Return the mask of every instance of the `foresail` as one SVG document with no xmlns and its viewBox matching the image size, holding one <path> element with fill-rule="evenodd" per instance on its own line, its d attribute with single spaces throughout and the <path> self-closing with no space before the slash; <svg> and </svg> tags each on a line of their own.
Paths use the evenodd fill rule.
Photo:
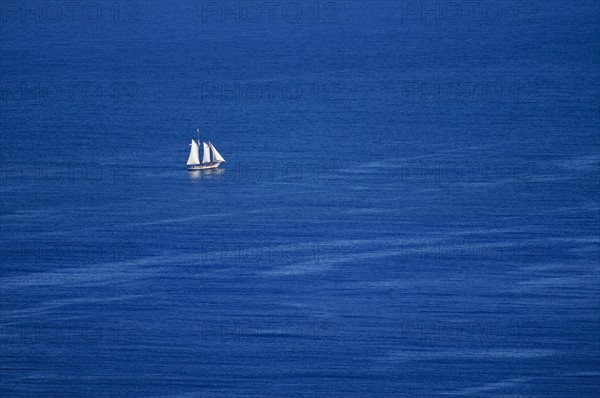
<svg viewBox="0 0 600 398">
<path fill-rule="evenodd" d="M 202 163 L 210 163 L 210 154 L 209 145 L 207 145 L 204 141 L 203 143 L 203 156 Z"/>
<path fill-rule="evenodd" d="M 211 143 L 209 143 L 210 148 L 212 152 L 214 162 L 225 162 L 225 160 Z"/>
<path fill-rule="evenodd" d="M 190 153 L 188 158 L 187 165 L 198 164 L 200 163 L 199 158 L 199 148 L 197 143 L 193 140 L 192 139 Z"/>
</svg>

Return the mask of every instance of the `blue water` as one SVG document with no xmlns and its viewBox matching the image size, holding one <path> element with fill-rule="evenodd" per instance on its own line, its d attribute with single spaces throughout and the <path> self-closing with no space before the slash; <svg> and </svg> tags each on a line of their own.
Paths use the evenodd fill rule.
<svg viewBox="0 0 600 398">
<path fill-rule="evenodd" d="M 596 397 L 600 394 L 599 175 L 600 2 L 592 1 L 405 2 L 380 1 L 282 2 L 274 9 L 264 2 L 137 2 L 76 2 L 73 6 L 39 1 L 2 2 L 0 19 L 1 139 L 0 397 L 366 397 Z M 184 167 L 197 128 L 228 160 L 221 171 L 191 174 Z"/>
</svg>

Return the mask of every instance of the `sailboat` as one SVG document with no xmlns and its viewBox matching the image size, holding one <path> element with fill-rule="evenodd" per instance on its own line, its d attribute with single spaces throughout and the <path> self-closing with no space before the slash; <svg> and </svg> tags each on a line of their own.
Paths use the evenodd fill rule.
<svg viewBox="0 0 600 398">
<path fill-rule="evenodd" d="M 199 137 L 199 130 L 198 133 L 198 141 L 192 140 L 190 145 L 191 147 L 187 163 L 188 171 L 211 169 L 218 168 L 225 160 L 217 150 L 211 143 L 200 142 Z M 203 151 L 202 161 L 200 162 L 199 154 L 200 152 L 200 145 L 202 145 Z"/>
</svg>

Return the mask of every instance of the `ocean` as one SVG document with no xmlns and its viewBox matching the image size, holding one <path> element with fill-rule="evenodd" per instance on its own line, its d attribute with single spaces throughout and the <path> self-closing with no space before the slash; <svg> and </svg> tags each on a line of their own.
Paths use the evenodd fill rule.
<svg viewBox="0 0 600 398">
<path fill-rule="evenodd" d="M 251 1 L 56 1 L 2 1 L 0 19 L 1 134 L 0 397 L 440 397 L 597 397 L 600 393 L 600 202 L 600 3 L 596 1 Z M 186 161 L 198 128 L 201 141 L 211 141 L 227 161 L 213 172 L 187 172 Z"/>
</svg>

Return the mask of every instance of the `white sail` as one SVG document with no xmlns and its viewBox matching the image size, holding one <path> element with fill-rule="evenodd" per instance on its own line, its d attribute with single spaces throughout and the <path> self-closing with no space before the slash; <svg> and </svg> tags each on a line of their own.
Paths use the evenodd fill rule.
<svg viewBox="0 0 600 398">
<path fill-rule="evenodd" d="M 191 144 L 191 148 L 187 163 L 187 165 L 198 164 L 200 164 L 199 157 L 199 148 L 197 143 L 193 140 L 192 140 Z"/>
<path fill-rule="evenodd" d="M 210 154 L 209 145 L 207 145 L 204 141 L 203 143 L 203 156 L 202 163 L 210 163 Z"/>
<path fill-rule="evenodd" d="M 209 145 L 212 152 L 213 157 L 213 161 L 218 163 L 225 162 L 225 160 L 211 143 L 209 141 Z"/>
</svg>

